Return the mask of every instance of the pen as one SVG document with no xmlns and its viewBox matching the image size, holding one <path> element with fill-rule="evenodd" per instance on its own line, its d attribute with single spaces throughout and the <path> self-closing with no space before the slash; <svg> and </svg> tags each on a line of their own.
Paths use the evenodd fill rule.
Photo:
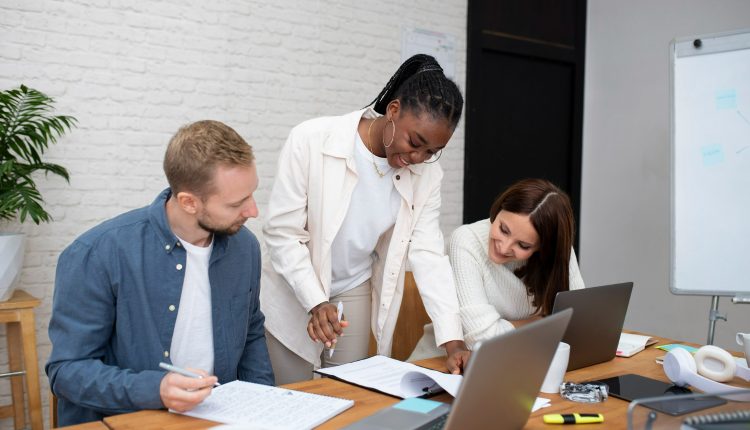
<svg viewBox="0 0 750 430">
<path fill-rule="evenodd" d="M 602 414 L 594 413 L 574 413 L 570 414 L 546 414 L 542 417 L 545 424 L 577 424 L 600 423 L 604 421 L 604 418 Z"/>
<path fill-rule="evenodd" d="M 184 376 L 198 379 L 202 379 L 204 377 L 197 373 L 163 362 L 159 362 L 159 367 L 168 371 L 176 373 Z M 216 387 L 222 385 L 217 382 L 213 385 Z"/>
<path fill-rule="evenodd" d="M 432 386 L 425 387 L 421 390 L 425 393 L 421 397 L 431 396 L 440 392 L 444 390 L 440 387 L 436 382 L 431 385 Z"/>
<path fill-rule="evenodd" d="M 337 313 L 338 321 L 340 322 L 342 318 L 343 314 L 343 302 L 339 301 L 337 305 Z M 335 347 L 335 343 L 333 344 L 332 344 L 329 350 L 329 358 L 331 358 L 334 352 Z"/>
</svg>

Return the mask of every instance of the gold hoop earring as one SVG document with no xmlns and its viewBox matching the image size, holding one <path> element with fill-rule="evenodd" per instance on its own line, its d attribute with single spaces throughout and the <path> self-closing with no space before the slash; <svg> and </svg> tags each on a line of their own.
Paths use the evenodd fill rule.
<svg viewBox="0 0 750 430">
<path fill-rule="evenodd" d="M 390 121 L 391 125 L 392 123 L 393 130 L 391 140 L 389 144 L 385 144 L 385 133 L 383 133 L 383 137 L 382 142 L 385 148 L 389 148 L 394 143 L 395 135 L 395 124 L 393 120 L 389 119 L 384 127 L 384 131 Z"/>
</svg>

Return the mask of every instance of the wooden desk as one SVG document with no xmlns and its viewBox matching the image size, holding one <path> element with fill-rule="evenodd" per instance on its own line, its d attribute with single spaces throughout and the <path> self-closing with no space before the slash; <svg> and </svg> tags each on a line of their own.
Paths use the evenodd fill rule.
<svg viewBox="0 0 750 430">
<path fill-rule="evenodd" d="M 103 421 L 97 421 L 72 426 L 58 427 L 52 427 L 58 430 L 109 430 L 109 428 L 105 425 Z"/>
<path fill-rule="evenodd" d="M 315 380 L 286 385 L 286 388 L 355 400 L 355 406 L 320 426 L 318 429 L 336 429 L 368 416 L 385 407 L 397 403 L 398 399 L 331 379 L 323 378 Z M 655 358 L 665 354 L 652 346 L 630 358 L 616 358 L 607 362 L 566 373 L 565 380 L 579 382 L 630 373 L 634 373 L 663 381 L 667 381 L 660 365 L 656 364 Z M 542 415 L 552 413 L 590 412 L 605 414 L 606 429 L 625 429 L 627 425 L 627 402 L 611 397 L 605 402 L 597 404 L 583 404 L 571 402 L 563 399 L 558 395 L 541 393 L 540 396 L 552 399 L 552 405 L 531 414 L 525 429 L 552 429 L 543 423 Z M 192 430 L 206 429 L 218 424 L 208 421 L 169 413 L 165 411 L 155 411 L 151 410 L 109 417 L 103 420 L 111 430 L 187 429 Z M 441 370 L 445 370 L 443 358 L 434 358 L 420 361 L 416 364 Z M 454 399 L 446 393 L 432 398 L 441 401 L 450 402 Z M 750 384 L 735 378 L 732 384 L 750 387 Z M 661 339 L 657 344 L 676 343 L 669 339 Z M 594 429 L 589 425 L 586 429 Z"/>
</svg>

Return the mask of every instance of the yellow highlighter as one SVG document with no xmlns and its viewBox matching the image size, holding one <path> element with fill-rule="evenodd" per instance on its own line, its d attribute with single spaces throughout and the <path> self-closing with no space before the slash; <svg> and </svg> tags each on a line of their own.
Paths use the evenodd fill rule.
<svg viewBox="0 0 750 430">
<path fill-rule="evenodd" d="M 592 413 L 574 413 L 572 414 L 545 414 L 543 417 L 544 423 L 549 424 L 579 424 L 600 423 L 604 421 L 604 418 L 602 414 Z"/>
</svg>

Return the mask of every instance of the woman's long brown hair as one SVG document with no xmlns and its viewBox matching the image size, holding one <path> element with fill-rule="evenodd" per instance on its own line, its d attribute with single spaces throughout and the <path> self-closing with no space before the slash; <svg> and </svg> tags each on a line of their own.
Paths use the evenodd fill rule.
<svg viewBox="0 0 750 430">
<path fill-rule="evenodd" d="M 514 184 L 498 197 L 493 204 L 490 211 L 490 221 L 493 223 L 498 213 L 503 210 L 517 214 L 528 215 L 539 237 L 539 246 L 524 266 L 516 270 L 515 274 L 522 280 L 533 300 L 538 313 L 544 316 L 551 313 L 556 293 L 569 290 L 569 264 L 573 240 L 575 233 L 575 223 L 569 197 L 561 190 L 549 181 L 541 179 L 525 179 Z"/>
</svg>

